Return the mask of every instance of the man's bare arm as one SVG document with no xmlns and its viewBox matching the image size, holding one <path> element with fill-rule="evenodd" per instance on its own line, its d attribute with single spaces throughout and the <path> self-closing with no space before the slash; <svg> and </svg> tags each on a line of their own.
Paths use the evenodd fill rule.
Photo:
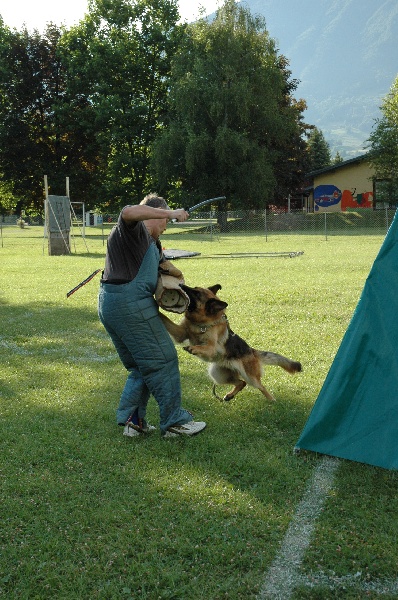
<svg viewBox="0 0 398 600">
<path fill-rule="evenodd" d="M 189 213 L 183 209 L 175 209 L 175 210 L 160 208 L 156 208 L 143 204 L 138 205 L 128 206 L 123 209 L 122 214 L 123 220 L 127 222 L 136 221 L 141 221 L 153 219 L 175 219 L 179 222 L 185 222 L 189 217 Z"/>
</svg>

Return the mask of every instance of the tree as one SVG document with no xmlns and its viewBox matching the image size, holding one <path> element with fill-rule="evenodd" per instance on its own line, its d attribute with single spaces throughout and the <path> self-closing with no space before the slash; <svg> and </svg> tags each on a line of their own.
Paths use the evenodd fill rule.
<svg viewBox="0 0 398 600">
<path fill-rule="evenodd" d="M 38 77 L 34 75 L 39 71 L 38 57 L 39 49 L 37 42 L 37 37 L 30 39 L 26 29 L 21 33 L 12 31 L 1 23 L 0 32 L 1 39 L 0 46 L 1 57 L 0 80 L 0 166 L 2 173 L 2 182 L 13 195 L 18 199 L 26 198 L 28 204 L 35 197 L 37 157 L 40 142 L 35 144 L 36 138 L 43 139 L 38 133 L 41 113 L 43 109 L 43 102 L 35 102 L 33 98 L 36 92 Z"/>
<path fill-rule="evenodd" d="M 90 200 L 93 178 L 86 176 L 96 170 L 98 151 L 84 132 L 83 119 L 67 95 L 67 73 L 58 51 L 62 32 L 55 25 L 49 24 L 42 35 L 37 30 L 30 32 L 25 28 L 20 32 L 3 28 L 1 34 L 3 43 L 0 47 L 6 49 L 2 57 L 2 68 L 0 72 L 0 163 L 3 179 L 12 189 L 18 201 L 17 212 L 23 208 L 43 210 L 44 174 L 49 176 L 50 193 L 65 194 L 66 176 L 71 178 L 71 186 L 79 200 Z"/>
<path fill-rule="evenodd" d="M 345 162 L 344 161 L 338 150 L 337 150 L 335 155 L 332 161 L 333 166 L 334 165 L 339 164 L 343 162 Z"/>
<path fill-rule="evenodd" d="M 12 212 L 15 208 L 17 202 L 13 193 L 12 187 L 9 183 L 4 181 L 0 175 L 0 215 L 4 215 Z"/>
<path fill-rule="evenodd" d="M 330 147 L 325 138 L 323 132 L 316 127 L 313 127 L 308 137 L 307 147 L 308 161 L 308 171 L 315 171 L 331 165 L 331 156 Z"/>
<path fill-rule="evenodd" d="M 176 26 L 178 15 L 176 0 L 160 0 L 153 2 L 146 0 L 91 0 L 89 13 L 79 25 L 71 29 L 63 39 L 63 56 L 67 62 L 69 77 L 68 90 L 73 103 L 84 99 L 85 105 L 91 107 L 92 123 L 95 127 L 103 167 L 97 195 L 97 204 L 108 210 L 116 210 L 122 205 L 141 198 L 152 187 L 148 170 L 150 147 L 162 123 L 166 109 L 167 88 L 171 58 L 183 29 Z"/>
<path fill-rule="evenodd" d="M 284 61 L 277 55 L 274 42 L 268 35 L 263 17 L 253 17 L 248 10 L 233 0 L 227 0 L 219 10 L 213 23 L 203 19 L 187 27 L 184 41 L 173 61 L 169 100 L 169 115 L 167 125 L 154 143 L 152 166 L 161 191 L 175 189 L 175 198 L 180 204 L 188 193 L 193 200 L 224 194 L 234 207 L 262 207 L 273 198 L 278 184 L 278 165 L 291 159 L 293 163 L 296 158 L 294 146 L 298 147 L 301 134 L 300 114 L 304 104 L 295 103 L 291 98 L 291 93 L 297 84 L 289 81 L 289 72 Z"/>
<path fill-rule="evenodd" d="M 372 164 L 374 165 L 377 179 L 381 180 L 378 189 L 378 199 L 395 203 L 398 203 L 398 75 L 389 92 L 383 100 L 381 107 L 382 117 L 376 120 L 374 128 L 369 138 L 370 146 L 369 156 Z"/>
<path fill-rule="evenodd" d="M 299 82 L 291 77 L 291 72 L 288 68 L 288 61 L 283 55 L 278 58 L 278 65 L 283 74 L 284 82 L 283 102 L 280 108 L 282 115 L 286 113 L 286 121 L 290 119 L 292 126 L 289 135 L 282 137 L 275 142 L 280 144 L 279 155 L 274 167 L 276 182 L 273 201 L 273 205 L 286 205 L 286 197 L 291 196 L 302 196 L 305 179 L 305 175 L 308 171 L 305 139 L 311 126 L 303 122 L 303 113 L 307 107 L 306 102 L 302 99 L 297 100 L 292 96 Z"/>
</svg>

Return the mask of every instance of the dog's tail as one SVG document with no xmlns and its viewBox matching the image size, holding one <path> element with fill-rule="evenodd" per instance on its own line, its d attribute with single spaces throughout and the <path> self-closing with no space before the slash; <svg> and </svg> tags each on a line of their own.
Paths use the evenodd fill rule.
<svg viewBox="0 0 398 600">
<path fill-rule="evenodd" d="M 259 351 L 260 361 L 261 359 L 262 364 L 267 365 L 279 366 L 291 374 L 302 371 L 302 366 L 300 362 L 297 362 L 290 359 L 281 355 L 275 353 L 264 351 Z"/>
</svg>

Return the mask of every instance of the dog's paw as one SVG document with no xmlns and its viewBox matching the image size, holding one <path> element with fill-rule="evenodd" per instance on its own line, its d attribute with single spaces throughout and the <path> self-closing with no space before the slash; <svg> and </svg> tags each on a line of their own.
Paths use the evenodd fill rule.
<svg viewBox="0 0 398 600">
<path fill-rule="evenodd" d="M 197 357 L 202 358 L 202 356 L 201 349 L 197 347 L 199 346 L 195 346 L 187 345 L 189 346 L 184 346 L 183 349 L 192 355 L 199 356 Z"/>
</svg>

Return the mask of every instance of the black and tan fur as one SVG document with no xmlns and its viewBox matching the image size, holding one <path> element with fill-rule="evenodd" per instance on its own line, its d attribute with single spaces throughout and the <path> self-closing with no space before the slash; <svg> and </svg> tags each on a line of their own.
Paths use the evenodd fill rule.
<svg viewBox="0 0 398 600">
<path fill-rule="evenodd" d="M 168 331 L 177 343 L 183 343 L 188 340 L 190 344 L 183 348 L 191 354 L 210 364 L 208 371 L 211 378 L 215 384 L 231 384 L 235 387 L 224 396 L 223 400 L 230 400 L 248 384 L 260 390 L 268 400 L 274 400 L 273 396 L 262 384 L 261 379 L 263 371 L 263 365 L 273 365 L 281 367 L 291 374 L 301 371 L 301 364 L 278 354 L 271 352 L 257 350 L 251 347 L 239 336 L 231 330 L 225 312 L 228 304 L 220 299 L 216 295 L 221 288 L 219 284 L 206 288 L 196 287 L 192 288 L 182 284 L 181 288 L 186 292 L 190 300 L 189 306 L 181 322 L 177 324 L 172 321 L 165 315 L 161 314 L 162 319 Z"/>
</svg>

